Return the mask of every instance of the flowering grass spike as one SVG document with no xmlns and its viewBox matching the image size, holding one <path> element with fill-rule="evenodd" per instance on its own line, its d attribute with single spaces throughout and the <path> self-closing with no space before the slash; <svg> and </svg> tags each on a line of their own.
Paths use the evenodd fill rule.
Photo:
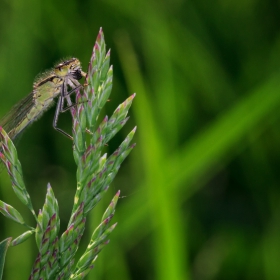
<svg viewBox="0 0 280 280">
<path fill-rule="evenodd" d="M 136 144 L 131 144 L 136 128 L 131 131 L 116 151 L 109 155 L 103 153 L 103 148 L 125 124 L 128 119 L 127 114 L 135 95 L 131 96 L 120 105 L 114 112 L 111 117 L 106 116 L 100 121 L 99 114 L 108 100 L 112 87 L 113 69 L 110 65 L 110 51 L 106 52 L 106 48 L 102 29 L 100 29 L 89 64 L 88 70 L 84 86 L 76 89 L 76 106 L 71 108 L 71 113 L 73 117 L 73 126 L 72 130 L 74 159 L 77 165 L 77 188 L 74 200 L 72 212 L 67 228 L 60 236 L 59 206 L 50 184 L 48 184 L 46 197 L 43 207 L 36 216 L 32 206 L 31 199 L 25 188 L 20 164 L 15 147 L 4 130 L 0 127 L 0 133 L 3 152 L 0 156 L 6 167 L 11 179 L 13 189 L 21 201 L 28 207 L 35 217 L 37 224 L 36 228 L 26 225 L 23 218 L 17 210 L 4 202 L 0 201 L 0 210 L 3 215 L 12 220 L 28 227 L 28 231 L 12 241 L 11 245 L 17 245 L 25 240 L 35 233 L 36 242 L 39 252 L 33 266 L 29 279 L 83 279 L 91 271 L 99 253 L 109 241 L 108 237 L 115 228 L 117 223 L 111 225 L 120 191 L 116 194 L 102 217 L 100 225 L 94 231 L 88 244 L 87 248 L 76 263 L 74 258 L 85 229 L 87 215 L 103 197 L 117 173 L 121 164 Z"/>
</svg>

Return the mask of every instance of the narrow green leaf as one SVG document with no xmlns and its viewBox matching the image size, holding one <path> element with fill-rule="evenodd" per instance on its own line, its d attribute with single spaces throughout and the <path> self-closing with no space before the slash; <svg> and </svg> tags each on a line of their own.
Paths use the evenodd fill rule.
<svg viewBox="0 0 280 280">
<path fill-rule="evenodd" d="M 12 238 L 8 238 L 4 240 L 0 243 L 0 280 L 2 279 L 3 272 L 4 268 L 5 258 L 10 242 L 11 242 Z"/>
</svg>

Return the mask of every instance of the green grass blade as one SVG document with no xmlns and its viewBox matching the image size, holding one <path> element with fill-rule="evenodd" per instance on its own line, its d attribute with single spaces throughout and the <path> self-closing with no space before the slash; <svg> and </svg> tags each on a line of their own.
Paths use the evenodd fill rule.
<svg viewBox="0 0 280 280">
<path fill-rule="evenodd" d="M 2 279 L 3 272 L 4 268 L 5 258 L 9 245 L 12 239 L 13 238 L 8 238 L 4 240 L 0 243 L 0 279 Z"/>
</svg>

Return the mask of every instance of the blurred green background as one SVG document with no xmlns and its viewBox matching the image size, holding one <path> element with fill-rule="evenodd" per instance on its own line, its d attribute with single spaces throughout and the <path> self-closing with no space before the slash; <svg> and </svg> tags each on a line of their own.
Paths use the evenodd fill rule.
<svg viewBox="0 0 280 280">
<path fill-rule="evenodd" d="M 138 126 L 136 137 L 137 146 L 125 162 L 104 200 L 92 213 L 80 252 L 85 248 L 94 227 L 99 221 L 106 206 L 118 189 L 122 191 L 114 221 L 119 224 L 111 236 L 111 242 L 101 253 L 88 279 L 199 279 L 280 279 L 280 77 L 280 1 L 233 1 L 133 0 L 73 1 L 3 0 L 0 4 L 0 116 L 4 115 L 17 102 L 31 91 L 34 78 L 37 74 L 51 67 L 57 60 L 70 56 L 78 57 L 86 69 L 99 28 L 103 27 L 107 48 L 111 48 L 111 60 L 114 67 L 114 83 L 112 95 L 103 114 L 111 114 L 118 104 L 136 91 L 137 95 L 130 112 L 131 118 L 125 128 L 116 136 L 107 149 L 111 154 L 134 125 Z M 50 182 L 58 199 L 63 231 L 69 218 L 75 190 L 75 170 L 71 141 L 53 130 L 52 123 L 54 112 L 53 108 L 25 132 L 18 146 L 19 156 L 22 164 L 27 187 L 30 192 L 36 211 L 42 207 L 47 184 Z M 25 243 L 8 251 L 4 279 L 27 279 L 37 252 L 33 238 Z M 28 223 L 34 226 L 34 220 L 14 195 L 6 172 L 2 172 L 0 178 L 0 199 L 12 205 L 21 212 Z M 25 229 L 0 216 L 0 239 L 19 236 Z M 71 132 L 71 117 L 68 112 L 59 119 L 59 127 Z"/>
</svg>

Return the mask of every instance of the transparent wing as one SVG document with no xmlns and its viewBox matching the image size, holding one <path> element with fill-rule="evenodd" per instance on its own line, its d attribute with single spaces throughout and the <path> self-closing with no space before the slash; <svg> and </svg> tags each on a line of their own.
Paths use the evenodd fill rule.
<svg viewBox="0 0 280 280">
<path fill-rule="evenodd" d="M 26 118 L 26 116 L 31 109 L 34 105 L 33 100 L 33 92 L 32 92 L 14 106 L 0 121 L 0 124 L 9 135 L 10 138 L 14 140 L 17 135 L 14 134 L 13 131 L 14 128 L 19 126 L 22 121 Z"/>
<path fill-rule="evenodd" d="M 33 105 L 33 92 L 32 92 L 24 98 L 13 107 L 0 121 L 0 124 L 9 135 L 9 137 L 14 141 L 16 137 L 16 143 L 19 139 L 18 136 L 22 134 L 21 133 L 17 134 L 15 134 L 13 128 L 17 127 L 23 120 L 32 107 Z M 0 174 L 3 170 L 4 164 L 0 160 Z M 1 141 L 0 144 L 0 152 L 2 152 L 1 145 Z"/>
</svg>

